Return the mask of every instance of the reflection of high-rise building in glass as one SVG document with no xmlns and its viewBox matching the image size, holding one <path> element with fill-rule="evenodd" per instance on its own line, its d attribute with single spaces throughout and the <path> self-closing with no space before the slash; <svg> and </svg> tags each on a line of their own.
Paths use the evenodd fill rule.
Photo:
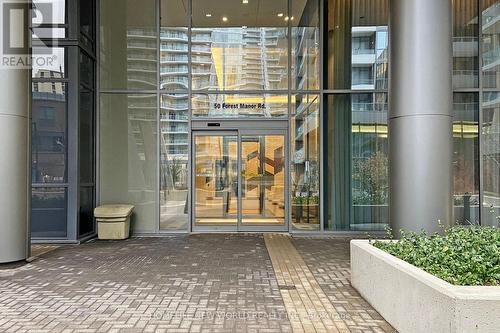
<svg viewBox="0 0 500 333">
<path fill-rule="evenodd" d="M 351 86 L 353 90 L 360 90 L 387 89 L 387 76 L 388 62 L 387 57 L 388 35 L 388 30 L 387 26 L 358 26 L 352 28 L 352 79 Z"/>
<path fill-rule="evenodd" d="M 156 90 L 157 60 L 157 39 L 156 32 L 148 29 L 132 28 L 127 31 L 127 55 L 126 59 L 127 63 L 127 82 L 128 86 L 139 90 Z"/>
<path fill-rule="evenodd" d="M 398 100 L 401 84 L 388 91 L 388 24 L 391 7 L 388 0 L 280 0 L 276 1 L 144 0 L 106 0 L 99 3 L 99 46 L 74 52 L 72 31 L 86 32 L 88 28 L 66 29 L 66 43 L 51 48 L 58 62 L 33 71 L 33 154 L 34 206 L 46 215 L 43 205 L 57 206 L 62 224 L 80 205 L 74 203 L 93 191 L 93 147 L 99 148 L 98 175 L 99 179 L 98 198 L 101 203 L 123 201 L 136 205 L 134 232 L 189 230 L 196 214 L 195 179 L 203 179 L 206 186 L 223 184 L 222 179 L 210 179 L 209 173 L 224 169 L 223 154 L 214 154 L 213 171 L 203 165 L 201 175 L 194 175 L 198 152 L 193 139 L 200 130 L 249 132 L 266 128 L 286 133 L 285 149 L 289 174 L 285 180 L 289 194 L 286 211 L 290 230 L 381 230 L 388 222 L 388 96 L 400 102 L 396 109 L 409 110 L 423 100 L 429 100 L 429 111 L 446 92 L 440 91 L 437 97 L 421 98 L 417 86 L 412 87 Z M 452 21 L 453 73 L 440 72 L 438 80 L 453 76 L 453 150 L 454 220 L 497 224 L 499 200 L 498 143 L 500 69 L 500 5 L 497 0 L 453 0 Z M 398 29 L 399 22 L 393 21 L 392 32 L 396 42 L 409 41 L 407 45 L 395 48 L 394 77 L 409 69 L 400 79 L 409 85 L 418 83 L 417 79 L 405 79 L 421 73 L 417 59 L 403 53 L 407 46 L 416 55 L 437 40 L 430 37 L 418 40 L 423 25 L 408 27 L 408 31 Z M 93 61 L 88 61 L 98 53 L 99 89 L 97 100 L 93 98 Z M 99 135 L 93 137 L 91 111 L 94 104 L 99 106 L 98 122 Z M 86 129 L 90 140 L 79 141 L 75 152 L 67 150 Z M 78 156 L 78 171 L 66 170 L 72 156 Z M 88 175 L 75 184 L 76 177 L 65 177 L 89 169 Z M 247 180 L 243 179 L 230 190 L 244 201 L 244 193 L 235 191 Z M 427 53 L 446 50 L 444 38 Z M 55 205 L 53 200 L 55 183 L 61 205 Z M 208 195 L 206 204 L 221 200 L 220 196 Z M 450 63 L 446 62 L 435 66 L 436 74 Z M 66 189 L 87 187 L 77 195 Z M 427 127 L 419 128 L 419 139 L 430 136 L 422 134 Z M 89 153 L 88 158 L 78 152 L 83 146 Z M 433 24 L 438 33 L 443 25 Z M 69 208 L 65 214 L 66 195 Z"/>
<path fill-rule="evenodd" d="M 500 65 L 500 3 L 497 2 L 487 7 L 482 13 L 482 33 L 483 37 L 482 54 L 483 87 L 487 88 L 500 88 L 500 72 L 498 69 Z"/>
<path fill-rule="evenodd" d="M 286 64 L 287 58 L 286 29 L 280 28 L 259 28 L 243 27 L 241 28 L 216 28 L 212 29 L 200 28 L 192 28 L 192 67 L 193 89 L 202 90 L 250 90 L 287 89 L 287 69 Z"/>
</svg>

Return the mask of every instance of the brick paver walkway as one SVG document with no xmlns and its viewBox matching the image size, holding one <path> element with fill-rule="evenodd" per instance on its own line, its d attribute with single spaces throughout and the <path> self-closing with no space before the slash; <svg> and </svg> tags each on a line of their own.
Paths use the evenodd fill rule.
<svg viewBox="0 0 500 333">
<path fill-rule="evenodd" d="M 349 246 L 349 239 L 341 238 L 294 238 L 293 243 L 307 264 L 314 276 L 334 307 L 345 321 L 345 322 L 352 333 L 379 332 L 396 332 L 396 330 L 389 325 L 359 294 L 350 284 L 350 269 Z"/>
<path fill-rule="evenodd" d="M 270 255 L 284 302 L 287 309 L 294 333 L 323 332 L 342 333 L 346 333 L 350 332 L 347 326 L 322 289 L 307 265 L 292 243 L 290 236 L 281 234 L 266 234 L 265 239 L 267 248 Z"/>
<path fill-rule="evenodd" d="M 48 251 L 35 251 L 40 257 L 23 266 L 0 266 L 0 332 L 206 332 L 293 332 L 282 295 L 283 287 L 279 283 L 262 235 L 223 235 L 205 234 L 159 238 L 135 238 L 120 242 L 95 241 L 78 246 L 64 246 Z M 345 246 L 336 246 L 337 240 L 297 239 L 292 242 L 304 259 L 302 269 L 311 272 L 337 312 L 346 316 L 347 323 L 352 332 L 384 332 L 391 328 L 355 292 L 347 289 L 348 259 Z M 331 255 L 331 250 L 343 253 Z M 344 294 L 336 296 L 336 289 Z"/>
</svg>

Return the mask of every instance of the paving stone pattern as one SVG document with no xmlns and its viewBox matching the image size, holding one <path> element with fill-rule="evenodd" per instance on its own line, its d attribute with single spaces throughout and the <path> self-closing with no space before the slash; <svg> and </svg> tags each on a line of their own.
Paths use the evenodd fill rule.
<svg viewBox="0 0 500 333">
<path fill-rule="evenodd" d="M 304 332 L 339 333 L 346 333 L 350 332 L 344 320 L 333 306 L 319 285 L 317 281 L 301 256 L 293 245 L 290 236 L 286 235 L 266 234 L 265 239 L 266 245 L 271 258 L 283 299 L 291 321 L 292 327 L 294 333 Z"/>
<path fill-rule="evenodd" d="M 316 280 L 334 307 L 341 316 L 351 332 L 356 333 L 369 333 L 398 332 L 382 318 L 378 312 L 369 305 L 350 284 L 349 280 L 350 276 L 349 239 L 343 238 L 312 238 L 298 237 L 293 239 L 293 243 L 313 274 Z"/>
<path fill-rule="evenodd" d="M 163 238 L 135 238 L 122 242 L 109 242 L 99 241 L 71 247 L 63 247 L 45 254 L 41 258 L 14 270 L 0 270 L 0 332 L 202 332 L 291 332 L 290 323 L 279 316 L 286 313 L 262 235 L 210 235 L 206 234 Z"/>
<path fill-rule="evenodd" d="M 292 327 L 282 295 L 285 286 L 279 284 L 263 236 L 258 234 L 199 234 L 156 238 L 133 238 L 122 242 L 94 241 L 77 246 L 42 247 L 32 252 L 39 257 L 24 265 L 0 265 L 0 332 L 173 332 L 292 332 Z M 349 271 L 348 245 L 347 240 L 298 238 L 292 241 L 298 251 L 293 253 L 295 260 L 302 258 L 301 270 L 315 276 L 301 274 L 302 278 L 316 281 L 338 314 L 345 316 L 344 321 L 351 332 L 393 332 L 389 325 L 351 288 L 348 281 Z M 308 281 L 305 286 L 317 283 Z M 285 252 L 294 251 L 288 247 Z"/>
</svg>

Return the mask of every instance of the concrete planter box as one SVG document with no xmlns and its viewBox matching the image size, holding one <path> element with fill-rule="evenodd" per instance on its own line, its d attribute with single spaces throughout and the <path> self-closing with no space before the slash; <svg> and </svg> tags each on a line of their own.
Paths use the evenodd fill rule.
<svg viewBox="0 0 500 333">
<path fill-rule="evenodd" d="M 414 332 L 437 332 L 441 333 L 452 332 L 474 333 L 481 332 L 496 333 L 500 332 L 500 287 L 488 286 L 455 286 L 428 273 L 371 245 L 368 240 L 353 240 L 350 245 L 351 251 L 351 284 L 389 323 L 401 333 Z"/>
</svg>

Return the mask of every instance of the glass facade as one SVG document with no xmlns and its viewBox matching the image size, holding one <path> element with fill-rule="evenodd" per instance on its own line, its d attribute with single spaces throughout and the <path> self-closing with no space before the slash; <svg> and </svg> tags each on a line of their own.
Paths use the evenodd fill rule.
<svg viewBox="0 0 500 333">
<path fill-rule="evenodd" d="M 481 136 L 482 146 L 481 156 L 482 168 L 482 198 L 481 223 L 484 225 L 498 225 L 500 213 L 500 119 L 500 92 L 483 92 Z"/>
<path fill-rule="evenodd" d="M 75 239 L 95 232 L 92 210 L 96 203 L 128 202 L 136 206 L 132 224 L 133 231 L 147 233 L 192 231 L 197 209 L 201 209 L 200 217 L 214 213 L 241 223 L 258 218 L 282 221 L 293 232 L 321 232 L 382 231 L 389 222 L 388 132 L 389 0 L 280 0 L 271 2 L 188 0 L 101 0 L 97 9 L 93 1 L 53 0 L 55 11 L 52 23 L 33 21 L 34 53 L 53 52 L 55 61 L 49 66 L 33 66 L 32 183 L 33 237 Z M 500 214 L 499 162 L 500 30 L 500 7 L 496 0 L 453 0 L 453 209 L 456 223 L 495 225 Z M 201 131 L 230 131 L 219 138 L 198 136 Z M 249 129 L 279 130 L 276 138 Z M 78 15 L 78 27 L 67 18 Z M 96 52 L 100 58 L 96 73 Z M 95 31 L 97 15 L 100 23 Z"/>
<path fill-rule="evenodd" d="M 189 191 L 188 187 L 189 169 L 189 127 L 188 94 L 187 92 L 175 94 L 162 94 L 160 104 L 160 230 L 186 230 L 189 222 L 188 217 Z"/>
<path fill-rule="evenodd" d="M 387 128 L 388 106 L 388 24 L 389 2 L 384 0 L 368 1 L 346 1 L 330 0 L 325 2 L 327 19 L 325 24 L 327 45 L 326 60 L 325 92 L 323 103 L 323 119 L 324 183 L 324 230 L 335 231 L 382 231 L 388 224 L 389 200 L 388 167 L 388 132 Z"/>
<path fill-rule="evenodd" d="M 453 171 L 454 199 L 453 201 L 455 221 L 460 224 L 479 223 L 479 146 L 479 105 L 477 93 L 457 93 L 454 94 L 453 121 Z"/>
<path fill-rule="evenodd" d="M 32 51 L 34 55 L 51 54 L 52 61 L 43 63 L 34 62 L 32 72 L 32 115 L 31 162 L 32 166 L 31 179 L 32 193 L 31 236 L 36 239 L 77 240 L 94 234 L 95 230 L 93 211 L 95 204 L 95 136 L 95 23 L 96 13 L 94 1 L 78 1 L 53 0 L 49 1 L 34 1 L 34 4 L 51 2 L 52 6 L 51 22 L 37 22 L 39 16 L 32 18 Z M 76 20 L 70 24 L 68 17 L 80 12 L 80 20 Z"/>
<path fill-rule="evenodd" d="M 291 133 L 291 182 L 290 186 L 291 200 L 291 220 L 293 229 L 300 230 L 319 231 L 321 227 L 320 222 L 320 131 L 320 96 L 317 94 L 295 94 L 292 99 L 292 115 L 290 123 Z"/>
<path fill-rule="evenodd" d="M 455 89 L 464 88 L 479 88 L 479 39 L 478 32 L 479 28 L 478 23 L 478 3 L 474 0 L 454 0 L 453 5 L 453 77 L 453 86 Z"/>
<path fill-rule="evenodd" d="M 171 0 L 141 2 L 141 16 L 131 15 L 140 3 L 134 0 L 120 2 L 119 9 L 123 15 L 116 18 L 114 1 L 108 0 L 101 3 L 101 104 L 101 124 L 109 124 L 109 130 L 118 130 L 110 115 L 126 114 L 117 110 L 128 110 L 127 132 L 133 143 L 126 150 L 127 157 L 141 164 L 142 196 L 132 195 L 133 189 L 128 187 L 128 200 L 149 208 L 137 211 L 134 229 L 146 232 L 190 230 L 194 212 L 209 203 L 193 202 L 193 192 L 198 180 L 190 176 L 193 171 L 193 122 L 240 121 L 240 125 L 255 119 L 288 121 L 289 176 L 287 187 L 290 200 L 287 213 L 289 229 L 297 232 L 344 231 L 381 231 L 389 224 L 388 130 L 389 0 L 372 0 L 278 1 L 260 6 L 255 2 L 213 2 L 205 0 L 193 0 L 186 4 Z M 492 153 L 485 145 L 497 139 L 494 129 L 495 117 L 494 92 L 479 92 L 496 88 L 495 52 L 498 34 L 496 20 L 499 6 L 493 1 L 458 0 L 453 2 L 453 83 L 455 88 L 453 119 L 454 165 L 454 214 L 458 223 L 479 223 L 481 215 L 499 205 L 482 194 L 488 185 L 494 198 L 499 189 L 480 181 L 486 172 L 495 173 Z M 117 166 L 116 152 L 107 140 L 114 140 L 101 125 L 101 168 Z M 228 155 L 202 154 L 215 166 Z M 101 201 L 115 199 L 101 183 Z M 234 200 L 239 200 L 235 185 L 226 190 Z M 206 137 L 224 149 L 227 145 L 213 137 Z M 107 183 L 108 175 L 101 170 L 101 182 Z M 239 149 L 234 148 L 235 169 Z M 491 120 L 487 127 L 484 122 L 486 116 Z M 232 207 L 230 199 L 223 208 Z M 242 140 L 237 135 L 233 145 Z M 200 142 L 199 149 L 209 147 Z M 235 138 L 233 134 L 220 138 Z"/>
<path fill-rule="evenodd" d="M 157 164 L 158 160 L 157 139 L 157 96 L 153 94 L 100 94 L 100 195 L 102 204 L 122 202 L 133 203 L 136 218 L 133 222 L 132 229 L 138 232 L 155 230 L 157 222 L 157 188 L 158 171 Z"/>
<path fill-rule="evenodd" d="M 480 130 L 481 200 L 481 224 L 498 226 L 500 219 L 500 106 L 500 2 L 493 0 L 480 0 L 481 37 L 481 68 L 482 78 L 480 96 Z"/>
</svg>

